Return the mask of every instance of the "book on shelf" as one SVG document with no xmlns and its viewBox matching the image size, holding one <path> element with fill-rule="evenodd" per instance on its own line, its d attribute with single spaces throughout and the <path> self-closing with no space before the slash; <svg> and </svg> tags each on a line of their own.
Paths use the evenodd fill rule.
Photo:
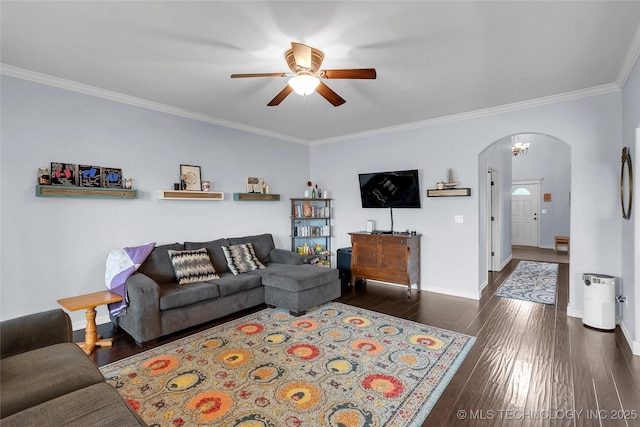
<svg viewBox="0 0 640 427">
<path fill-rule="evenodd" d="M 325 219 L 330 217 L 330 211 L 329 207 L 323 207 L 311 206 L 311 216 L 304 216 L 303 211 L 303 204 L 295 204 L 293 208 L 292 214 L 294 218 L 318 218 Z"/>
</svg>

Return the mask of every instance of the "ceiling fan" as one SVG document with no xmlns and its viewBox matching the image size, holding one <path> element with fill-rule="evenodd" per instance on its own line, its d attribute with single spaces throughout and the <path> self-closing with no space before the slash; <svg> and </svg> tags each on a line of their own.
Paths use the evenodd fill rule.
<svg viewBox="0 0 640 427">
<path fill-rule="evenodd" d="M 347 102 L 325 84 L 321 82 L 319 78 L 330 79 L 376 79 L 376 70 L 372 68 L 325 70 L 320 70 L 324 56 L 321 51 L 303 44 L 292 42 L 292 48 L 285 53 L 286 62 L 292 73 L 266 73 L 232 74 L 230 78 L 271 77 L 291 77 L 288 85 L 269 102 L 267 106 L 277 106 L 294 90 L 301 95 L 308 95 L 316 91 L 329 102 L 336 107 Z"/>
</svg>

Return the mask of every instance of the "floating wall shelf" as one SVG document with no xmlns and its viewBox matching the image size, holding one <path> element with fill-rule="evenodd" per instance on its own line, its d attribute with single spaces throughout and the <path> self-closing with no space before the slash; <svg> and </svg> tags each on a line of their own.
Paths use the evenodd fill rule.
<svg viewBox="0 0 640 427">
<path fill-rule="evenodd" d="M 138 199 L 138 190 L 134 189 L 109 188 L 91 187 L 59 186 L 49 185 L 36 185 L 36 197 L 55 197 L 78 198 L 106 198 L 129 199 Z"/>
<path fill-rule="evenodd" d="M 451 189 L 427 189 L 427 197 L 450 197 L 467 196 L 471 196 L 471 188 L 453 188 Z"/>
<path fill-rule="evenodd" d="M 158 199 L 165 200 L 224 200 L 224 192 L 197 191 L 177 190 L 160 190 L 158 195 Z"/>
<path fill-rule="evenodd" d="M 250 193 L 234 193 L 234 200 L 239 201 L 280 201 L 280 194 L 272 194 Z"/>
</svg>

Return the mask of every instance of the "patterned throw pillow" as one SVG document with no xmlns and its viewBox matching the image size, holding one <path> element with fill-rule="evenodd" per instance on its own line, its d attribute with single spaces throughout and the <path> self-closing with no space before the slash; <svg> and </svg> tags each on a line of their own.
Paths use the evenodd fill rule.
<svg viewBox="0 0 640 427">
<path fill-rule="evenodd" d="M 221 246 L 222 249 L 226 258 L 229 269 L 234 275 L 254 270 L 267 268 L 257 259 L 252 243 L 245 243 L 247 244 L 242 244 L 230 246 Z"/>
<path fill-rule="evenodd" d="M 202 248 L 195 250 L 185 250 L 181 251 L 173 250 L 167 250 L 173 266 L 176 277 L 180 285 L 211 280 L 219 278 L 209 258 L 206 248 Z"/>
</svg>

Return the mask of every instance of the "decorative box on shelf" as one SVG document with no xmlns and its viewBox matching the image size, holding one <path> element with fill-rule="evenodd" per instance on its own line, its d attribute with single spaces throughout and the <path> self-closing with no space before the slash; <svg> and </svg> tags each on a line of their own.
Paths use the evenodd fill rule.
<svg viewBox="0 0 640 427">
<path fill-rule="evenodd" d="M 280 201 L 280 194 L 274 194 L 252 193 L 234 193 L 234 200 L 239 201 Z"/>
<path fill-rule="evenodd" d="M 224 192 L 199 191 L 179 190 L 160 190 L 158 195 L 158 199 L 165 200 L 224 200 Z"/>
<path fill-rule="evenodd" d="M 78 198 L 106 198 L 129 199 L 138 199 L 138 190 L 134 189 L 114 188 L 90 187 L 69 186 L 55 185 L 36 185 L 36 197 L 55 197 Z"/>
</svg>

